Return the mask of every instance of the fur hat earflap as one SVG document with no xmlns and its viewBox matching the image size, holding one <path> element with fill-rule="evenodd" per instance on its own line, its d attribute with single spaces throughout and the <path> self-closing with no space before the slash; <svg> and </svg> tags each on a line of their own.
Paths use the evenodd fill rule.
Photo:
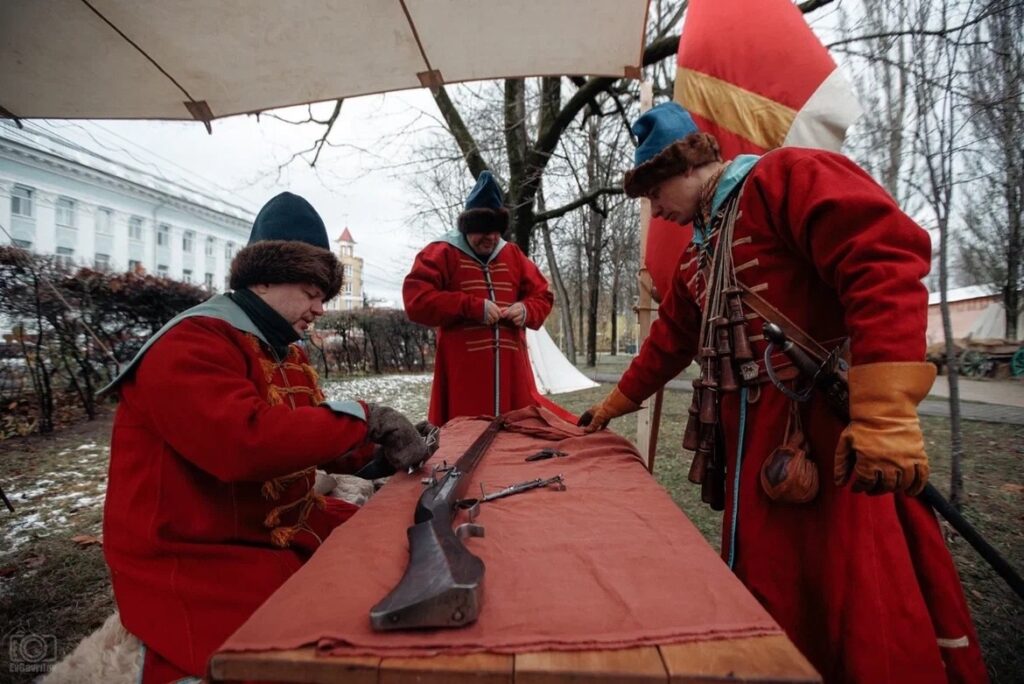
<svg viewBox="0 0 1024 684">
<path fill-rule="evenodd" d="M 712 162 L 721 161 L 720 149 L 717 141 L 712 135 L 702 132 L 695 132 L 670 144 L 645 162 L 626 172 L 623 185 L 626 195 L 633 198 L 644 196 L 660 183 L 675 176 L 684 174 L 691 169 Z"/>
<path fill-rule="evenodd" d="M 335 297 L 342 287 L 343 268 L 338 258 L 329 250 L 298 240 L 262 240 L 248 245 L 237 253 L 231 264 L 229 283 L 230 289 L 237 290 L 258 284 L 307 283 L 317 286 L 325 293 L 325 300 Z"/>
</svg>

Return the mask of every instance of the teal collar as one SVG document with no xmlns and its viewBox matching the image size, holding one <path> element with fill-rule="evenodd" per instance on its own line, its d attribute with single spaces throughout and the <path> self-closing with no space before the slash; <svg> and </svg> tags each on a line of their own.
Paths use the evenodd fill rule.
<svg viewBox="0 0 1024 684">
<path fill-rule="evenodd" d="M 251 333 L 269 347 L 270 346 L 263 334 L 239 306 L 229 297 L 225 294 L 219 294 L 177 315 L 148 340 L 131 361 L 123 367 L 116 377 L 109 384 L 97 391 L 97 396 L 107 393 L 118 385 L 133 372 L 152 345 L 167 332 L 185 319 L 198 316 L 214 318 L 224 321 L 243 332 Z"/>
<path fill-rule="evenodd" d="M 495 248 L 486 260 L 478 256 L 469 245 L 464 234 L 457 230 L 445 234 L 436 241 L 447 242 L 482 264 L 486 265 L 493 261 L 501 251 L 508 243 L 503 238 L 499 238 L 499 241 Z"/>
<path fill-rule="evenodd" d="M 719 181 L 712 201 L 711 214 L 712 218 L 726 201 L 743 182 L 761 157 L 753 154 L 744 154 L 736 157 L 728 164 Z M 708 228 L 701 229 L 695 220 L 694 227 L 693 244 L 701 245 L 707 238 Z"/>
</svg>

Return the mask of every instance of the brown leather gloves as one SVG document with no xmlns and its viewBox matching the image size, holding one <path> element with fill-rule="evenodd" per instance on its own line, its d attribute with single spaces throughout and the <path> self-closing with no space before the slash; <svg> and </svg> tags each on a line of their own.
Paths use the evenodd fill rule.
<svg viewBox="0 0 1024 684">
<path fill-rule="evenodd" d="M 920 362 L 866 364 L 851 367 L 848 374 L 851 422 L 841 435 L 836 451 L 834 477 L 837 485 L 843 485 L 852 480 L 853 491 L 877 494 L 899 491 L 912 495 L 919 494 L 927 482 L 929 468 L 916 408 L 931 388 L 937 371 L 932 364 Z"/>
<path fill-rule="evenodd" d="M 589 409 L 580 416 L 577 425 L 585 428 L 585 433 L 591 433 L 604 428 L 611 419 L 639 410 L 640 404 L 633 401 L 619 391 L 616 386 L 603 400 Z"/>
<path fill-rule="evenodd" d="M 390 407 L 374 404 L 367 404 L 367 438 L 372 442 L 379 444 L 387 461 L 398 470 L 403 470 L 420 464 L 428 458 L 429 452 L 423 437 L 406 417 L 398 411 Z"/>
</svg>

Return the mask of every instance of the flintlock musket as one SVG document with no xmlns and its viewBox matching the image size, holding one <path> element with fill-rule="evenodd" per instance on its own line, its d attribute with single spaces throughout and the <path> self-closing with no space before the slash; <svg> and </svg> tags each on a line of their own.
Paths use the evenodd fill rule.
<svg viewBox="0 0 1024 684">
<path fill-rule="evenodd" d="M 484 535 L 483 527 L 472 523 L 476 511 L 470 510 L 470 521 L 453 530 L 452 525 L 469 482 L 469 475 L 505 423 L 499 415 L 488 426 L 452 467 L 445 465 L 435 467 L 415 508 L 414 525 L 408 528 L 409 562 L 399 583 L 370 610 L 371 627 L 378 631 L 417 628 L 458 627 L 477 620 L 481 603 L 481 588 L 484 572 L 484 562 L 468 550 L 461 540 L 467 537 Z"/>
</svg>

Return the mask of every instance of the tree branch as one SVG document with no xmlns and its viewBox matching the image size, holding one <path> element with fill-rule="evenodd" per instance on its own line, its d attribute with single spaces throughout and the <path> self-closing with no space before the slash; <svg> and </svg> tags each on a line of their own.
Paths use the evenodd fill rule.
<svg viewBox="0 0 1024 684">
<path fill-rule="evenodd" d="M 575 200 L 567 204 L 560 207 L 535 214 L 535 221 L 541 222 L 560 217 L 578 208 L 592 203 L 600 197 L 604 195 L 620 195 L 624 193 L 623 187 L 601 187 L 579 197 Z"/>
<path fill-rule="evenodd" d="M 448 96 L 445 87 L 441 86 L 430 90 L 433 97 L 448 127 L 449 131 L 455 139 L 474 178 L 478 177 L 483 171 L 489 168 L 479 151 L 479 147 L 462 118 L 454 104 Z"/>
</svg>

